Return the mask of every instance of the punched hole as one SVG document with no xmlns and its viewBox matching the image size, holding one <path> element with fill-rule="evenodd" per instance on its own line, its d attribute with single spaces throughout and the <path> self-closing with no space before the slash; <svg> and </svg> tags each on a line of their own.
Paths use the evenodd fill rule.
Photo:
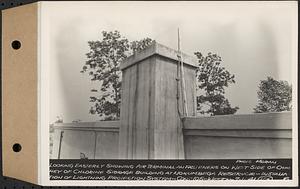
<svg viewBox="0 0 300 189">
<path fill-rule="evenodd" d="M 19 143 L 15 143 L 12 148 L 13 148 L 13 151 L 16 152 L 20 152 L 22 148 L 22 147 Z"/>
<path fill-rule="evenodd" d="M 14 41 L 13 41 L 11 45 L 13 49 L 15 49 L 16 50 L 21 48 L 21 42 L 17 40 L 16 40 Z"/>
</svg>

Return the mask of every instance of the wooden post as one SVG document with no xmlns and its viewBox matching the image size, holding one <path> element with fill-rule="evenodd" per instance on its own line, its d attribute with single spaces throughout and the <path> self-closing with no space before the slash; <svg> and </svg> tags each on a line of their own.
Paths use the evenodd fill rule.
<svg viewBox="0 0 300 189">
<path fill-rule="evenodd" d="M 178 52 L 155 42 L 149 47 L 135 54 L 124 61 L 121 65 L 122 73 L 122 85 L 121 120 L 119 146 L 119 158 L 124 159 L 184 159 L 182 122 L 180 116 L 182 113 L 182 105 L 181 98 L 177 98 L 178 87 L 177 72 Z M 183 54 L 182 57 L 184 64 L 184 70 L 188 108 L 188 115 L 196 115 L 195 71 L 196 69 L 196 60 L 189 56 Z"/>
</svg>

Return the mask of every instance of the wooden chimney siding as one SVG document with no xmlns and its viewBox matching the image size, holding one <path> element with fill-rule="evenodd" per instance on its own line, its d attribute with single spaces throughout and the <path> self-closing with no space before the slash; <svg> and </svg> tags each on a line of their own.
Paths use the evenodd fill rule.
<svg viewBox="0 0 300 189">
<path fill-rule="evenodd" d="M 180 159 L 184 158 L 183 142 L 182 123 L 179 116 L 176 97 L 177 89 L 177 52 L 155 42 L 152 46 L 128 58 L 121 66 L 123 72 L 122 87 L 121 121 L 119 145 L 119 158 L 132 159 Z M 189 114 L 194 116 L 196 112 L 195 84 L 195 62 L 193 58 L 183 55 L 185 77 L 186 85 L 188 109 Z M 181 109 L 181 100 L 180 105 L 179 109 Z"/>
</svg>

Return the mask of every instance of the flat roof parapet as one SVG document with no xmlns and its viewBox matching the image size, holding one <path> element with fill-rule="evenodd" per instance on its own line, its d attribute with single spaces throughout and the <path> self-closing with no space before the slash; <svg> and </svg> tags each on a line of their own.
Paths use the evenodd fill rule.
<svg viewBox="0 0 300 189">
<path fill-rule="evenodd" d="M 63 123 L 57 123 L 53 124 L 53 126 L 55 129 L 74 128 L 74 129 L 79 128 L 113 128 L 119 128 L 120 126 L 120 121 L 97 121 L 93 122 L 81 122 Z"/>
<path fill-rule="evenodd" d="M 147 58 L 154 55 L 158 55 L 171 59 L 175 61 L 178 61 L 178 57 L 179 53 L 178 51 L 163 45 L 156 42 L 153 42 L 153 44 L 146 48 L 140 51 L 135 53 L 131 56 L 127 58 L 122 62 L 120 66 L 121 70 L 123 70 L 137 63 L 138 63 Z M 182 54 L 182 60 L 184 64 L 194 67 L 197 67 L 197 59 L 184 53 L 180 53 Z"/>
</svg>

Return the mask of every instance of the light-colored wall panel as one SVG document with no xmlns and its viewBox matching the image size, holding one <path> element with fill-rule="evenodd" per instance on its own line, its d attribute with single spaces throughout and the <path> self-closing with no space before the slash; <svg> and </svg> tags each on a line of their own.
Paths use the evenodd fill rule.
<svg viewBox="0 0 300 189">
<path fill-rule="evenodd" d="M 246 138 L 242 137 L 238 138 L 226 137 L 219 136 L 217 137 L 195 136 L 185 136 L 185 149 L 186 159 L 253 159 L 268 158 L 272 159 L 283 158 L 292 158 L 292 143 L 291 139 L 262 138 Z"/>
<path fill-rule="evenodd" d="M 119 133 L 117 132 L 96 132 L 97 137 L 97 141 L 95 151 L 95 159 L 118 159 L 118 155 L 119 139 Z"/>
<path fill-rule="evenodd" d="M 64 130 L 63 136 L 61 144 L 60 159 L 80 159 L 80 153 L 82 153 L 89 159 L 94 159 L 95 155 L 96 136 L 96 132 L 92 131 L 84 131 L 68 130 Z"/>
<path fill-rule="evenodd" d="M 234 159 L 277 158 L 292 158 L 292 116 L 291 112 L 282 112 L 280 113 L 267 113 L 259 114 L 237 115 L 218 116 L 206 117 L 189 117 L 184 119 L 184 135 L 185 157 L 188 159 Z"/>
<path fill-rule="evenodd" d="M 84 153 L 88 159 L 118 159 L 119 147 L 119 133 L 120 121 L 101 121 L 99 122 L 90 122 L 68 123 L 57 123 L 54 127 L 53 144 L 52 159 L 80 159 L 80 153 Z"/>
</svg>

